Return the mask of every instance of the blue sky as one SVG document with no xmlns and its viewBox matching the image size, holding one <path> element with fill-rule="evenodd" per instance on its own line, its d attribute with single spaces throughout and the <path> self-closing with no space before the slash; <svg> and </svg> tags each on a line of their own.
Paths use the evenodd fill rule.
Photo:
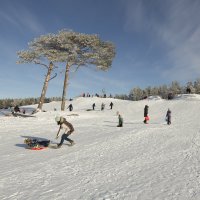
<svg viewBox="0 0 200 200">
<path fill-rule="evenodd" d="M 17 58 L 16 52 L 20 50 L 24 50 L 28 48 L 28 42 L 41 35 L 52 33 L 56 33 L 62 29 L 70 29 L 76 32 L 91 34 L 98 34 L 102 40 L 111 41 L 116 45 L 116 56 L 113 61 L 112 68 L 107 72 L 98 72 L 94 69 L 83 68 L 75 73 L 71 72 L 67 96 L 68 98 L 76 96 L 84 92 L 88 92 L 92 94 L 99 93 L 104 89 L 107 94 L 128 94 L 132 88 L 138 86 L 142 88 L 165 84 L 169 85 L 172 81 L 176 80 L 183 84 L 189 81 L 193 81 L 200 77 L 200 1 L 198 0 L 86 0 L 0 0 L 0 41 L 1 45 L 0 50 L 0 98 L 12 98 L 39 97 L 43 86 L 44 76 L 46 71 L 38 65 L 22 64 L 16 64 Z M 46 97 L 58 96 L 62 96 L 63 76 L 64 65 L 60 64 L 60 72 L 57 77 L 50 82 Z"/>
</svg>

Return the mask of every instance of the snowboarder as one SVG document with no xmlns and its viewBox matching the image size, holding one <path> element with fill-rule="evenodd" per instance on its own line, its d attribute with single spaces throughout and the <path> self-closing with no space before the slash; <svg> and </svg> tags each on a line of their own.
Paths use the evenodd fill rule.
<svg viewBox="0 0 200 200">
<path fill-rule="evenodd" d="M 111 111 L 112 110 L 113 104 L 111 101 L 110 106 Z"/>
<path fill-rule="evenodd" d="M 145 105 L 144 110 L 144 118 L 145 118 L 143 122 L 146 124 L 147 124 L 148 119 L 149 121 L 148 110 L 149 106 L 147 105 Z"/>
<path fill-rule="evenodd" d="M 105 104 L 103 102 L 101 105 L 101 111 L 103 111 L 105 107 Z"/>
<path fill-rule="evenodd" d="M 166 115 L 166 120 L 168 125 L 172 124 L 171 123 L 171 110 L 169 108 Z"/>
<path fill-rule="evenodd" d="M 95 104 L 94 102 L 92 106 L 93 110 L 94 110 L 96 105 Z"/>
<path fill-rule="evenodd" d="M 73 105 L 71 104 L 70 104 L 67 109 L 69 108 L 70 113 L 73 109 Z"/>
<path fill-rule="evenodd" d="M 67 121 L 64 117 L 56 117 L 55 120 L 59 126 L 59 128 L 58 132 L 56 136 L 56 139 L 58 139 L 59 135 L 61 129 L 64 129 L 64 133 L 62 135 L 61 140 L 59 144 L 56 146 L 59 148 L 61 147 L 64 141 L 65 140 L 69 141 L 71 145 L 74 145 L 75 144 L 74 141 L 68 138 L 70 134 L 71 135 L 74 131 L 74 128 L 72 124 Z"/>
<path fill-rule="evenodd" d="M 118 113 L 118 116 L 119 122 L 117 126 L 118 127 L 123 127 L 123 120 L 122 116 Z"/>
</svg>

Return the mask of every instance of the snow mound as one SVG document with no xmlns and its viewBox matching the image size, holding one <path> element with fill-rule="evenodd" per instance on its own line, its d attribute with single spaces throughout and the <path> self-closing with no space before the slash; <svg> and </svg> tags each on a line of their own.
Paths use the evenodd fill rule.
<svg viewBox="0 0 200 200">
<path fill-rule="evenodd" d="M 143 114 L 145 101 L 131 101 L 103 98 L 94 98 L 78 98 L 72 101 L 66 101 L 66 107 L 72 102 L 74 107 L 73 112 L 59 110 L 61 102 L 53 102 L 45 104 L 43 109 L 48 112 L 39 112 L 33 118 L 7 117 L 2 117 L 0 121 L 1 158 L 0 183 L 1 192 L 0 199 L 8 200 L 25 199 L 56 200 L 67 199 L 86 200 L 96 199 L 101 200 L 105 199 L 126 200 L 155 200 L 170 199 L 193 200 L 200 200 L 199 153 L 200 139 L 199 118 L 200 102 L 187 100 L 177 101 L 153 101 L 160 98 L 151 97 L 152 101 L 148 101 L 150 120 L 148 125 L 143 123 Z M 57 141 L 55 137 L 59 127 L 55 121 L 55 116 L 65 116 L 75 128 L 74 134 L 69 136 L 77 143 L 71 148 L 66 140 L 60 149 L 48 148 L 42 151 L 29 151 L 24 143 L 24 138 L 33 138 L 43 140 L 51 140 L 52 146 L 60 141 L 60 137 Z M 170 126 L 166 124 L 165 119 L 166 112 L 169 107 L 172 111 L 172 122 Z M 124 127 L 117 127 L 118 121 L 117 110 L 124 117 Z M 94 111 L 89 112 L 85 109 L 91 108 L 94 101 L 96 106 Z M 104 111 L 100 111 L 102 101 L 106 105 Z M 114 105 L 112 111 L 109 106 L 111 101 Z M 195 95 L 182 95 L 188 98 Z M 199 95 L 194 96 L 198 99 Z"/>
<path fill-rule="evenodd" d="M 198 94 L 180 94 L 176 96 L 175 95 L 174 99 L 179 100 L 185 100 L 194 101 L 192 100 L 196 101 L 200 101 L 200 95 Z"/>
<path fill-rule="evenodd" d="M 163 99 L 159 96 L 150 96 L 146 99 L 151 100 L 161 100 Z"/>
</svg>

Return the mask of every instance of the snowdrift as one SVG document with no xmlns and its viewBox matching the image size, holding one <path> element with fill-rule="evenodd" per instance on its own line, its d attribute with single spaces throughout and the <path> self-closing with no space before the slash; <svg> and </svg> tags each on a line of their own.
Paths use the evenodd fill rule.
<svg viewBox="0 0 200 200">
<path fill-rule="evenodd" d="M 200 144 L 199 113 L 200 108 L 199 95 L 193 97 L 184 95 L 176 100 L 156 100 L 148 99 L 136 102 L 105 98 L 79 98 L 66 104 L 72 103 L 74 108 L 72 112 L 67 111 L 60 112 L 60 102 L 54 102 L 43 105 L 46 112 L 37 113 L 34 118 L 7 117 L 0 117 L 1 160 L 0 165 L 0 186 L 1 190 L 0 199 L 19 200 L 33 199 L 46 200 L 52 199 L 57 200 L 71 199 L 82 200 L 109 200 L 113 199 L 118 200 L 160 200 L 164 199 L 169 200 L 175 199 L 180 200 L 200 200 L 200 166 L 200 156 L 199 152 Z M 65 117 L 74 125 L 75 133 L 69 137 L 77 143 L 73 147 L 63 146 L 59 149 L 52 149 L 48 148 L 43 151 L 33 151 L 27 150 L 23 142 L 26 137 L 51 140 L 54 145 L 60 141 L 55 139 L 58 128 L 54 117 L 59 115 Z M 148 103 L 150 120 L 149 124 L 143 124 L 143 108 Z M 170 126 L 166 124 L 165 119 L 166 112 L 169 107 L 172 112 L 172 122 Z M 118 110 L 124 119 L 124 127 L 117 127 L 118 119 L 116 115 Z M 106 105 L 105 110 L 101 112 L 100 107 L 102 101 Z M 86 110 L 92 108 L 92 103 L 96 103 L 96 109 L 90 112 Z M 113 110 L 109 106 L 111 100 L 114 104 Z"/>
</svg>

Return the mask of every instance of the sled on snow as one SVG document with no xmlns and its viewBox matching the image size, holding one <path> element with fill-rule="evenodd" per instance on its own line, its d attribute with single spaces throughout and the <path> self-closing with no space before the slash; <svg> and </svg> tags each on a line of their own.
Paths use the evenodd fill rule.
<svg viewBox="0 0 200 200">
<path fill-rule="evenodd" d="M 50 140 L 40 140 L 28 138 L 27 137 L 24 141 L 24 142 L 27 146 L 28 149 L 33 150 L 42 150 L 47 148 L 50 144 Z"/>
<path fill-rule="evenodd" d="M 15 117 L 25 117 L 23 118 L 30 117 L 36 117 L 36 116 L 25 114 L 16 112 L 12 112 L 12 115 Z"/>
</svg>

